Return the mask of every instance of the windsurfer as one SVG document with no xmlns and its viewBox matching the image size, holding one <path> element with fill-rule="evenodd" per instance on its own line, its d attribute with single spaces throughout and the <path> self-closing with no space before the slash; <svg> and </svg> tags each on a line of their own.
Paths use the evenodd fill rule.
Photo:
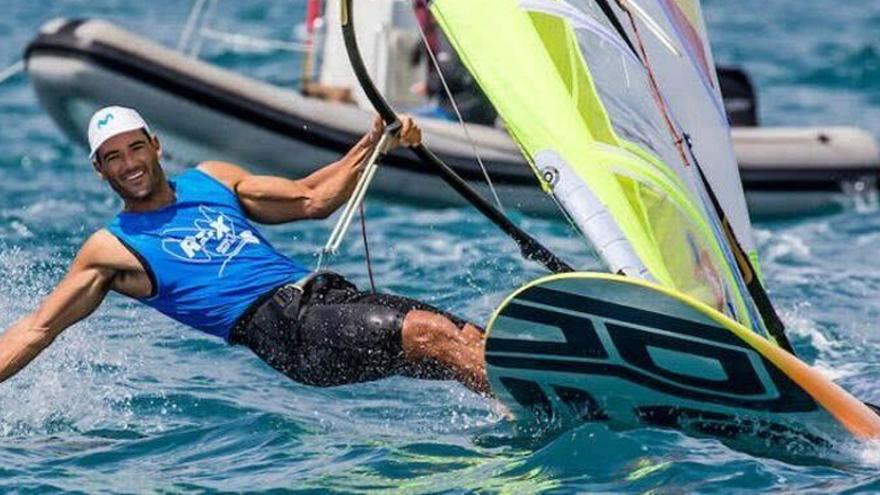
<svg viewBox="0 0 880 495">
<path fill-rule="evenodd" d="M 371 380 L 396 374 L 435 379 L 455 378 L 475 391 L 487 393 L 482 329 L 418 301 L 394 295 L 362 292 L 337 273 L 311 273 L 300 263 L 279 253 L 249 222 L 272 224 L 327 217 L 351 195 L 362 165 L 383 132 L 381 120 L 340 159 L 299 180 L 254 175 L 233 164 L 210 160 L 169 180 L 160 165 L 161 145 L 137 111 L 122 107 L 106 107 L 93 114 L 88 131 L 94 170 L 123 199 L 124 209 L 106 227 L 94 233 L 83 245 L 64 278 L 33 312 L 18 320 L 0 338 L 0 382 L 14 375 L 48 346 L 62 331 L 92 313 L 111 290 L 136 299 L 189 326 L 248 348 L 273 367 L 300 383 L 328 386 Z M 409 146 L 420 143 L 422 133 L 409 117 L 403 117 L 398 145 Z"/>
</svg>

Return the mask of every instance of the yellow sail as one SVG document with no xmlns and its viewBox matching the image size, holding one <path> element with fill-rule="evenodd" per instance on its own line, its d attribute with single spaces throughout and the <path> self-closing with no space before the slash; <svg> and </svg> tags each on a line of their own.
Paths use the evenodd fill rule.
<svg viewBox="0 0 880 495">
<path fill-rule="evenodd" d="M 710 183 L 723 183 L 714 191 L 749 251 L 753 251 L 745 205 L 725 121 L 716 115 L 720 99 L 698 0 L 626 0 L 613 7 L 598 1 L 524 0 L 435 0 L 430 8 L 463 61 L 494 105 L 546 191 L 554 196 L 596 248 L 611 272 L 647 279 L 695 298 L 762 334 L 766 334 L 718 218 L 713 209 L 696 167 L 700 161 Z M 674 85 L 675 78 L 689 93 Z"/>
</svg>

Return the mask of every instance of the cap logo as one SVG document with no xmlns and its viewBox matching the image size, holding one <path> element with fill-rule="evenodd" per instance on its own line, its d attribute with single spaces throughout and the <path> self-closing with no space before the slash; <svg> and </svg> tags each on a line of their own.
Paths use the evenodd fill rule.
<svg viewBox="0 0 880 495">
<path fill-rule="evenodd" d="M 97 123 L 97 128 L 100 129 L 107 125 L 113 118 L 113 114 L 111 113 L 106 115 L 103 119 L 99 119 Z"/>
</svg>

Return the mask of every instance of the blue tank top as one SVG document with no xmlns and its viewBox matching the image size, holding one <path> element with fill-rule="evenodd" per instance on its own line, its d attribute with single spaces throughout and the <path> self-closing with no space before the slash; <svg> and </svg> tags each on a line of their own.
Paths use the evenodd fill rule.
<svg viewBox="0 0 880 495">
<path fill-rule="evenodd" d="M 167 207 L 149 212 L 121 212 L 108 226 L 108 230 L 138 257 L 153 282 L 153 295 L 141 301 L 175 320 L 207 333 L 227 338 L 235 323 L 252 303 L 272 289 L 286 283 L 298 280 L 308 274 L 308 270 L 301 264 L 279 253 L 248 221 L 236 195 L 227 187 L 203 172 L 193 169 L 169 181 L 176 194 L 176 201 Z"/>
</svg>

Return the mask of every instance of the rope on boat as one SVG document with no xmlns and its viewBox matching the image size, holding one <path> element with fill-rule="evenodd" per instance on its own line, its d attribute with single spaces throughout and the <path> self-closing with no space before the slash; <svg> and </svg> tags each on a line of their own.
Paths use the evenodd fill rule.
<svg viewBox="0 0 880 495">
<path fill-rule="evenodd" d="M 25 70 L 25 65 L 23 60 L 19 60 L 8 67 L 0 71 L 0 84 L 1 84 L 12 78 Z"/>
<path fill-rule="evenodd" d="M 177 46 L 177 51 L 182 52 L 187 45 L 188 45 L 197 24 L 202 14 L 206 0 L 196 0 L 192 8 L 188 17 Z"/>
</svg>

